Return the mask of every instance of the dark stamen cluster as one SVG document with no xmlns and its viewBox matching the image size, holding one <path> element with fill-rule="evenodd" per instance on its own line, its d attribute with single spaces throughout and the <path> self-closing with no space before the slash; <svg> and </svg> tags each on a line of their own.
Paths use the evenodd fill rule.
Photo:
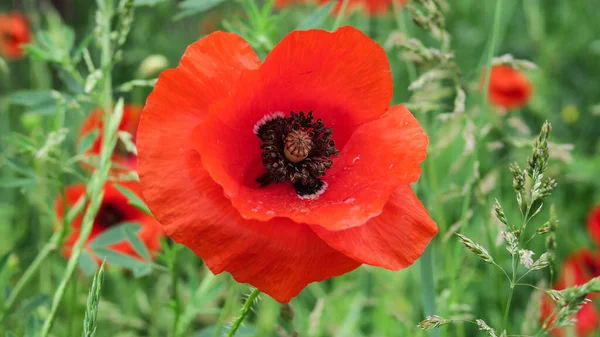
<svg viewBox="0 0 600 337">
<path fill-rule="evenodd" d="M 104 203 L 101 207 L 96 218 L 97 223 L 98 223 L 104 228 L 109 228 L 119 223 L 123 222 L 124 216 L 120 210 L 114 205 L 110 203 Z"/>
<path fill-rule="evenodd" d="M 289 181 L 293 184 L 299 197 L 304 198 L 313 198 L 323 191 L 325 184 L 320 178 L 325 175 L 325 170 L 331 167 L 333 163 L 331 158 L 339 153 L 331 136 L 332 130 L 325 127 L 320 118 L 315 121 L 311 110 L 308 114 L 291 112 L 291 116 L 277 115 L 267 119 L 255 128 L 255 132 L 262 141 L 261 149 L 263 149 L 262 161 L 267 171 L 256 179 L 263 187 L 273 182 L 278 183 Z"/>
</svg>

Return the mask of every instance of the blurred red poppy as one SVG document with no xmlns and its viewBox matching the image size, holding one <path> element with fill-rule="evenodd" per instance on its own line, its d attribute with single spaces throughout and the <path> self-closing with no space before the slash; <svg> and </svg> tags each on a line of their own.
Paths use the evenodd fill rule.
<svg viewBox="0 0 600 337">
<path fill-rule="evenodd" d="M 296 31 L 289 34 L 273 49 L 262 64 L 248 43 L 235 34 L 216 32 L 189 46 L 178 67 L 162 73 L 143 110 L 138 135 L 139 170 L 143 194 L 150 208 L 170 237 L 192 249 L 214 273 L 229 271 L 237 281 L 249 283 L 281 302 L 287 302 L 308 284 L 351 271 L 363 263 L 395 270 L 409 266 L 418 258 L 437 231 L 437 227 L 409 186 L 420 177 L 420 162 L 426 158 L 428 139 L 418 122 L 404 106 L 389 107 L 393 90 L 390 67 L 384 50 L 360 31 L 344 26 L 332 33 L 320 30 Z"/>
<path fill-rule="evenodd" d="M 600 265 L 598 256 L 589 250 L 584 249 L 571 254 L 564 262 L 560 276 L 553 288 L 557 290 L 561 290 L 570 287 L 584 284 L 595 277 L 600 276 Z M 599 315 L 594 303 L 591 302 L 584 305 L 576 315 L 577 322 L 575 327 L 578 337 L 588 336 L 599 328 Z M 549 316 L 548 325 L 552 326 L 556 313 L 553 312 L 555 308 L 555 304 L 549 296 L 545 296 L 542 300 L 541 315 L 541 321 L 543 324 Z M 557 336 L 566 336 L 565 329 L 554 329 L 551 333 Z M 598 298 L 598 293 L 591 294 L 591 298 Z"/>
<path fill-rule="evenodd" d="M 87 135 L 98 128 L 99 132 L 91 147 L 85 153 L 85 155 L 99 155 L 101 151 L 103 128 L 103 110 L 98 108 L 91 112 L 90 114 L 82 124 L 78 139 L 79 142 Z M 127 150 L 124 143 L 119 140 L 113 153 L 112 160 L 117 166 L 113 168 L 113 171 L 136 170 L 137 166 L 137 159 L 135 155 Z M 119 125 L 119 131 L 126 131 L 132 135 L 132 141 L 135 143 L 136 134 L 142 108 L 134 105 L 125 105 L 122 119 Z"/>
<path fill-rule="evenodd" d="M 24 52 L 22 45 L 30 42 L 30 37 L 29 24 L 27 18 L 23 15 L 17 12 L 6 14 L 0 14 L 0 55 L 10 60 L 21 58 Z"/>
<path fill-rule="evenodd" d="M 488 93 L 490 102 L 497 107 L 507 109 L 512 109 L 521 107 L 527 104 L 532 94 L 532 87 L 528 79 L 525 74 L 510 66 L 506 65 L 497 65 L 492 67 Z M 481 79 L 480 86 L 483 90 L 485 77 L 485 70 Z"/>
<path fill-rule="evenodd" d="M 592 238 L 598 247 L 600 247 L 600 204 L 597 204 L 592 210 L 588 216 L 588 220 L 587 224 L 589 232 Z"/>
<path fill-rule="evenodd" d="M 126 196 L 116 189 L 112 183 L 106 183 L 104 187 L 104 196 L 99 210 L 94 221 L 91 233 L 88 239 L 88 243 L 95 239 L 100 234 L 116 225 L 126 222 L 134 222 L 142 226 L 137 235 L 150 251 L 160 251 L 160 245 L 159 238 L 164 235 L 161 225 L 151 216 L 130 205 Z M 63 252 L 66 257 L 70 257 L 72 249 L 79 236 L 83 214 L 81 213 L 70 225 L 71 229 L 71 233 L 66 239 L 63 248 Z M 65 192 L 66 202 L 66 206 L 73 206 L 85 193 L 85 185 L 81 184 L 76 184 L 68 187 Z M 120 242 L 109 247 L 109 248 L 130 256 L 139 257 L 131 245 L 127 242 Z M 55 209 L 59 220 L 62 220 L 64 214 L 63 199 L 59 195 L 55 202 Z M 139 184 L 132 182 L 124 182 L 119 184 L 139 195 Z"/>
</svg>

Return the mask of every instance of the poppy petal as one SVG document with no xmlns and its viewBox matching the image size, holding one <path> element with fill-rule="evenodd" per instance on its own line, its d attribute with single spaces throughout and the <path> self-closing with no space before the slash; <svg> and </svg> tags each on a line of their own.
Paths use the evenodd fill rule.
<svg viewBox="0 0 600 337">
<path fill-rule="evenodd" d="M 425 159 L 428 142 L 428 138 L 413 115 L 403 106 L 397 106 L 389 109 L 387 113 L 379 119 L 359 126 L 334 160 L 334 164 L 322 179 L 329 185 L 317 201 L 299 199 L 290 183 L 273 184 L 261 188 L 254 180 L 265 171 L 260 160 L 259 143 L 241 142 L 237 145 L 229 140 L 234 135 L 228 135 L 226 130 L 205 127 L 204 123 L 196 130 L 194 142 L 202 155 L 205 166 L 213 178 L 223 186 L 226 194 L 244 218 L 266 221 L 275 217 L 286 217 L 296 222 L 323 226 L 330 230 L 338 230 L 363 224 L 371 218 L 380 214 L 383 207 L 398 186 L 415 182 L 420 176 L 420 162 Z M 255 158 L 254 165 L 244 171 L 237 171 L 243 164 L 237 161 L 244 155 L 234 156 L 238 159 L 226 157 L 238 146 Z M 233 175 L 224 174 L 229 169 Z M 206 141 L 207 137 L 213 141 Z"/>
<path fill-rule="evenodd" d="M 600 205 L 597 205 L 590 213 L 588 217 L 588 223 L 587 221 L 588 230 L 592 238 L 598 247 L 600 247 Z"/>
<path fill-rule="evenodd" d="M 296 295 L 308 284 L 346 273 L 358 267 L 361 264 L 334 250 L 313 233 L 308 226 L 296 223 L 284 218 L 277 218 L 267 222 L 243 219 L 228 199 L 223 196 L 222 188 L 216 184 L 203 168 L 200 156 L 195 152 L 190 151 L 185 154 L 187 170 L 182 170 L 174 176 L 146 184 L 145 195 L 152 210 L 170 237 L 177 242 L 186 245 L 202 258 L 215 275 L 227 270 L 239 283 L 249 283 L 281 302 L 287 302 Z M 170 195 L 164 192 L 165 184 L 178 192 Z"/>
<path fill-rule="evenodd" d="M 380 215 L 369 220 L 366 224 L 339 231 L 330 231 L 318 225 L 312 226 L 313 231 L 333 248 L 356 260 L 366 264 L 377 266 L 392 270 L 399 270 L 410 266 L 422 253 L 430 241 L 437 233 L 437 226 L 414 193 L 409 185 L 403 185 L 394 192 Z"/>
<path fill-rule="evenodd" d="M 352 27 L 342 27 L 332 33 L 323 30 L 293 31 L 282 39 L 266 58 L 256 75 L 243 78 L 239 83 L 238 95 L 230 108 L 237 110 L 219 115 L 224 124 L 240 133 L 240 137 L 249 138 L 256 137 L 252 131 L 254 125 L 262 118 L 270 113 L 281 111 L 285 113 L 313 111 L 317 118 L 322 118 L 326 126 L 334 130 L 333 137 L 338 145 L 343 145 L 356 126 L 378 118 L 385 113 L 390 104 L 393 93 L 393 86 L 390 67 L 386 54 L 382 47 L 360 31 Z"/>
</svg>

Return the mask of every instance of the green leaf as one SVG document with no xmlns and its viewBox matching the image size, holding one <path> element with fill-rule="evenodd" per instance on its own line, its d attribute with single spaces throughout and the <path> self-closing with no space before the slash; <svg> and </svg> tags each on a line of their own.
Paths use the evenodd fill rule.
<svg viewBox="0 0 600 337">
<path fill-rule="evenodd" d="M 152 271 L 152 266 L 149 264 L 144 264 L 142 265 L 137 267 L 133 269 L 133 271 L 134 277 L 139 278 L 149 275 Z"/>
<path fill-rule="evenodd" d="M 50 302 L 50 298 L 47 294 L 42 294 L 28 299 L 23 302 L 20 306 L 15 313 L 20 313 L 20 314 L 33 312 L 36 309 L 41 306 L 48 304 Z"/>
<path fill-rule="evenodd" d="M 36 315 L 30 315 L 27 320 L 25 328 L 25 332 L 24 337 L 35 337 L 39 336 L 40 328 L 40 322 Z"/>
<path fill-rule="evenodd" d="M 320 28 L 323 23 L 329 15 L 336 2 L 332 1 L 320 7 L 313 13 L 304 19 L 296 28 L 296 30 L 306 30 L 316 28 Z"/>
<path fill-rule="evenodd" d="M 106 259 L 106 263 L 115 266 L 123 267 L 127 269 L 134 270 L 141 268 L 141 266 L 145 264 L 143 261 L 116 251 L 104 248 L 97 248 L 93 250 L 100 259 Z"/>
<path fill-rule="evenodd" d="M 25 187 L 32 186 L 37 184 L 37 181 L 30 178 L 11 178 L 13 179 L 8 179 L 0 180 L 0 188 L 10 188 Z"/>
<path fill-rule="evenodd" d="M 142 257 L 147 261 L 151 261 L 151 257 L 149 252 L 145 244 L 141 240 L 138 236 L 137 233 L 139 229 L 135 229 L 132 227 L 126 227 L 124 229 L 127 239 L 137 254 Z"/>
<path fill-rule="evenodd" d="M 51 54 L 45 50 L 35 45 L 29 44 L 22 47 L 30 58 L 37 61 L 58 62 L 58 60 Z"/>
<path fill-rule="evenodd" d="M 4 269 L 6 266 L 10 256 L 12 254 L 12 250 L 11 250 L 6 253 L 0 258 L 0 276 L 4 270 Z"/>
<path fill-rule="evenodd" d="M 79 142 L 77 145 L 77 153 L 81 154 L 89 150 L 97 139 L 99 135 L 99 131 L 98 129 L 94 129 L 83 137 Z"/>
<path fill-rule="evenodd" d="M 115 184 L 114 186 L 124 195 L 128 198 L 129 204 L 147 214 L 152 216 L 151 212 L 143 200 L 133 192 L 125 187 L 121 185 Z"/>
<path fill-rule="evenodd" d="M 5 337 L 16 337 L 18 336 L 14 333 L 10 331 L 7 331 Z"/>
<path fill-rule="evenodd" d="M 20 90 L 22 91 L 17 91 L 11 94 L 6 97 L 7 101 L 12 104 L 30 107 L 39 105 L 44 104 L 50 102 L 54 102 L 52 91 L 42 91 L 24 90 Z"/>
<path fill-rule="evenodd" d="M 78 63 L 80 61 L 84 51 L 94 39 L 94 34 L 88 34 L 78 45 L 76 49 L 74 50 L 72 58 L 73 58 L 74 63 Z"/>
<path fill-rule="evenodd" d="M 107 230 L 103 232 L 99 235 L 92 241 L 87 245 L 93 249 L 105 247 L 127 240 L 127 230 L 130 230 L 126 227 L 132 227 L 132 231 L 136 232 L 140 230 L 141 226 L 136 223 L 122 223 Z"/>
<path fill-rule="evenodd" d="M 89 276 L 94 274 L 97 271 L 98 265 L 96 261 L 90 253 L 86 251 L 82 251 L 80 257 L 79 262 L 79 266 L 82 271 Z"/>
<path fill-rule="evenodd" d="M 227 0 L 185 0 L 179 4 L 180 12 L 174 16 L 174 20 L 179 20 L 186 17 L 202 13 L 219 5 Z"/>
<path fill-rule="evenodd" d="M 62 83 L 68 88 L 71 93 L 78 94 L 83 92 L 83 88 L 81 84 L 70 74 L 64 70 L 62 69 L 58 69 L 58 76 Z"/>
</svg>

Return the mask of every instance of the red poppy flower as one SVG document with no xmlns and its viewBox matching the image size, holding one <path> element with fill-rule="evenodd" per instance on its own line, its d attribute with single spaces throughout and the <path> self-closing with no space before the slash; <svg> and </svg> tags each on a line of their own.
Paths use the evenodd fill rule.
<svg viewBox="0 0 600 337">
<path fill-rule="evenodd" d="M 289 34 L 273 49 L 262 64 L 247 42 L 235 34 L 216 32 L 189 46 L 176 69 L 166 70 L 160 77 L 143 110 L 138 135 L 139 171 L 145 200 L 170 237 L 192 249 L 214 273 L 229 271 L 237 281 L 250 283 L 279 301 L 286 302 L 299 293 L 307 284 L 351 271 L 363 263 L 395 270 L 409 266 L 418 258 L 437 231 L 436 226 L 409 186 L 420 177 L 420 162 L 425 159 L 428 139 L 418 122 L 404 106 L 389 107 L 393 89 L 389 64 L 384 50 L 360 31 L 345 26 L 332 33 L 320 30 L 296 31 Z"/>
<path fill-rule="evenodd" d="M 598 256 L 586 249 L 583 249 L 570 255 L 565 261 L 559 278 L 553 288 L 559 290 L 565 289 L 565 288 L 584 284 L 595 277 L 600 276 L 600 265 Z M 576 315 L 577 322 L 576 327 L 577 336 L 583 337 L 598 330 L 599 322 L 599 315 L 594 303 L 589 303 L 584 305 Z M 541 316 L 541 322 L 544 322 L 552 313 L 555 308 L 553 300 L 548 295 L 542 299 Z M 557 336 L 565 336 L 565 329 L 555 329 L 551 332 Z M 599 294 L 592 294 L 591 298 L 597 298 Z M 550 327 L 554 320 L 553 316 L 549 321 Z"/>
<path fill-rule="evenodd" d="M 99 210 L 96 216 L 88 242 L 91 242 L 94 238 L 108 229 L 118 224 L 125 222 L 134 222 L 140 224 L 141 228 L 137 235 L 150 251 L 160 251 L 160 245 L 159 239 L 164 233 L 160 224 L 151 216 L 130 205 L 126 196 L 116 189 L 112 183 L 106 183 L 104 187 L 104 196 Z M 78 239 L 83 215 L 81 213 L 71 224 L 71 233 L 66 239 L 64 244 L 63 251 L 66 257 L 70 257 L 72 248 Z M 65 192 L 66 202 L 66 206 L 73 206 L 85 193 L 85 185 L 81 184 L 76 184 L 67 188 Z M 138 257 L 133 248 L 128 242 L 123 242 L 110 246 L 109 248 L 131 256 Z M 55 202 L 56 214 L 60 220 L 64 216 L 63 199 L 59 195 Z M 139 184 L 132 182 L 123 182 L 119 184 L 139 195 Z"/>
<path fill-rule="evenodd" d="M 598 204 L 590 213 L 588 217 L 588 221 L 587 223 L 589 232 L 593 239 L 600 248 L 600 204 Z"/>
<path fill-rule="evenodd" d="M 507 65 L 497 65 L 492 67 L 488 93 L 490 102 L 495 106 L 500 108 L 509 109 L 517 108 L 526 105 L 532 94 L 532 87 L 527 77 L 520 71 Z M 480 87 L 483 89 L 485 77 L 485 71 L 481 79 Z"/>
<path fill-rule="evenodd" d="M 95 129 L 100 129 L 98 135 L 91 147 L 84 153 L 87 155 L 99 155 L 101 151 L 103 128 L 103 109 L 94 109 L 82 124 L 79 135 L 79 141 Z M 131 134 L 135 143 L 136 134 L 142 108 L 138 106 L 130 105 L 124 105 L 123 116 L 119 126 L 119 131 L 125 131 Z M 121 167 L 115 167 L 116 172 L 123 168 L 128 168 L 132 170 L 136 170 L 137 164 L 137 159 L 135 155 L 127 150 L 122 142 L 119 140 L 112 157 L 112 161 Z"/>
<path fill-rule="evenodd" d="M 14 12 L 16 13 L 4 14 L 0 14 L 0 54 L 4 57 L 11 60 L 21 58 L 24 52 L 22 45 L 30 42 L 30 37 L 29 26 L 27 18 L 21 14 Z"/>
</svg>

